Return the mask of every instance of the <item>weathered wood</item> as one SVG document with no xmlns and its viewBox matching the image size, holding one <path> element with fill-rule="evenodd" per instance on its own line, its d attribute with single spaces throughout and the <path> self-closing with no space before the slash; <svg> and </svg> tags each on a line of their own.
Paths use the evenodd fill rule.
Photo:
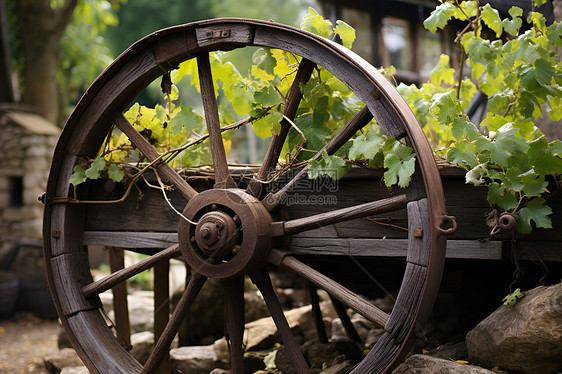
<svg viewBox="0 0 562 374">
<path fill-rule="evenodd" d="M 143 248 L 165 248 L 178 243 L 177 232 L 171 233 L 135 232 L 121 232 L 117 231 L 113 232 L 103 231 L 86 231 L 84 235 L 83 245 L 88 245 L 108 245 L 130 249 Z"/>
<path fill-rule="evenodd" d="M 114 285 L 112 289 L 113 297 L 113 306 L 115 318 L 115 325 L 117 336 L 126 346 L 130 346 L 131 342 L 131 335 L 128 308 L 127 285 L 124 281 Z M 110 268 L 112 274 L 116 272 L 124 269 L 125 265 L 124 256 L 124 252 L 122 248 L 112 247 L 108 247 Z"/>
<path fill-rule="evenodd" d="M 198 46 L 201 48 L 208 48 L 212 47 L 222 49 L 231 49 L 235 46 L 240 46 L 252 44 L 254 33 L 254 29 L 253 25 L 243 24 L 226 23 L 221 25 L 213 26 L 199 27 L 195 29 L 196 33 Z"/>
<path fill-rule="evenodd" d="M 173 313 L 171 318 L 154 347 L 142 371 L 143 374 L 154 373 L 168 354 L 169 354 L 169 349 L 174 338 L 178 331 L 182 321 L 188 310 L 194 301 L 201 288 L 207 279 L 199 275 L 192 276 L 185 289 Z"/>
<path fill-rule="evenodd" d="M 416 264 L 423 266 L 427 266 L 429 262 L 430 233 L 431 231 L 429 218 L 427 212 L 428 212 L 427 199 L 420 199 L 422 200 L 409 202 L 407 207 L 408 215 L 408 252 L 407 261 Z"/>
<path fill-rule="evenodd" d="M 235 374 L 244 374 L 244 328 L 245 324 L 244 305 L 244 277 L 236 277 L 238 278 L 226 279 L 221 280 L 221 284 L 225 291 L 226 311 L 226 337 L 229 343 L 230 363 L 230 373 Z"/>
<path fill-rule="evenodd" d="M 80 288 L 92 282 L 88 264 L 87 252 L 81 252 L 79 253 L 70 253 L 61 255 L 50 259 L 50 263 L 54 285 L 56 290 L 56 296 L 61 308 L 63 314 L 67 316 L 83 310 L 88 310 L 100 308 L 101 304 L 99 297 L 94 297 L 86 298 Z"/>
<path fill-rule="evenodd" d="M 304 58 L 299 65 L 295 78 L 292 83 L 286 103 L 283 110 L 284 117 L 281 123 L 281 128 L 278 134 L 273 135 L 266 154 L 258 172 L 256 176 L 256 180 L 251 180 L 247 188 L 247 192 L 257 197 L 263 197 L 265 188 L 259 181 L 266 180 L 267 176 L 271 170 L 275 168 L 288 133 L 292 126 L 285 118 L 293 120 L 295 116 L 302 98 L 302 93 L 300 85 L 307 83 L 316 65 L 312 62 Z"/>
<path fill-rule="evenodd" d="M 136 146 L 141 152 L 150 162 L 154 162 L 154 165 L 167 181 L 173 184 L 176 189 L 179 190 L 183 197 L 188 200 L 197 194 L 197 193 L 184 179 L 179 176 L 175 170 L 170 167 L 167 163 L 163 161 L 160 155 L 156 150 L 129 122 L 123 115 L 119 114 L 113 118 L 116 124 L 116 125 L 121 131 L 127 135 L 132 144 Z"/>
<path fill-rule="evenodd" d="M 298 237 L 292 239 L 289 250 L 292 255 L 331 255 L 369 257 L 403 257 L 407 256 L 408 248 L 408 239 L 362 239 L 324 238 L 319 237 L 309 238 Z M 477 259 L 499 260 L 502 259 L 502 243 L 497 241 L 457 240 L 449 240 L 447 243 L 447 249 L 446 258 Z"/>
<path fill-rule="evenodd" d="M 169 71 L 176 68 L 178 64 L 192 57 L 189 53 L 197 43 L 195 33 L 191 31 L 185 31 L 170 35 L 170 36 L 160 39 L 158 43 L 153 43 L 152 47 L 157 63 L 161 65 L 164 71 Z"/>
<path fill-rule="evenodd" d="M 197 56 L 197 63 L 199 76 L 201 95 L 205 114 L 205 118 L 210 141 L 210 145 L 215 175 L 215 188 L 235 188 L 236 186 L 229 172 L 226 158 L 226 154 L 220 129 L 220 121 L 211 68 L 209 60 L 209 55 L 206 53 Z M 209 31 L 211 34 L 215 31 Z"/>
<path fill-rule="evenodd" d="M 170 311 L 170 306 L 169 271 L 169 261 L 165 260 L 156 263 L 154 267 L 154 342 L 158 341 L 162 335 L 169 321 Z M 169 374 L 171 370 L 171 365 L 169 352 L 166 352 L 156 372 L 158 374 Z"/>
<path fill-rule="evenodd" d="M 403 341 L 413 327 L 413 322 L 416 318 L 420 301 L 423 295 L 423 291 L 426 285 L 427 273 L 427 267 L 414 264 L 408 263 L 405 270 L 403 284 L 398 295 L 388 322 L 384 329 L 391 334 L 398 341 Z"/>
<path fill-rule="evenodd" d="M 99 356 L 81 356 L 91 373 L 141 374 L 142 366 L 118 343 L 103 317 L 98 310 L 88 310 L 76 313 L 67 317 L 64 323 L 68 325 L 71 332 L 74 346 L 78 351 L 87 352 L 95 351 L 99 352 Z"/>
<path fill-rule="evenodd" d="M 252 280 L 258 287 L 265 301 L 271 316 L 284 343 L 294 363 L 294 369 L 297 374 L 308 374 L 309 370 L 307 362 L 303 355 L 299 345 L 294 338 L 287 320 L 284 315 L 281 305 L 273 288 L 269 274 L 265 271 L 260 270 L 260 271 L 250 275 Z"/>
<path fill-rule="evenodd" d="M 405 208 L 407 202 L 406 195 L 400 195 L 392 197 L 346 208 L 339 209 L 324 213 L 303 218 L 283 222 L 283 231 L 284 235 L 290 235 L 311 229 L 333 224 L 339 222 L 352 220 L 358 218 L 394 211 Z"/>
<path fill-rule="evenodd" d="M 85 297 L 90 297 L 101 293 L 107 290 L 139 273 L 157 265 L 159 263 L 166 262 L 172 258 L 178 256 L 180 253 L 178 245 L 176 244 L 154 255 L 144 259 L 135 264 L 123 269 L 113 271 L 110 275 L 96 281 L 83 286 L 81 291 Z"/>
<path fill-rule="evenodd" d="M 344 304 L 372 322 L 382 327 L 386 325 L 389 315 L 365 300 L 360 296 L 319 272 L 291 256 L 287 256 L 281 259 L 280 265 L 286 267 L 302 277 L 308 280 L 327 292 Z M 273 255 L 276 256 L 275 252 Z"/>
</svg>

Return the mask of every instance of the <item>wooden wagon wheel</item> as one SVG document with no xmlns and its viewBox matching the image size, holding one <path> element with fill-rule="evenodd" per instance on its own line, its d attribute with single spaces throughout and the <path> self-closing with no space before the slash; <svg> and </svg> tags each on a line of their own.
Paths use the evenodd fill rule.
<svg viewBox="0 0 562 374">
<path fill-rule="evenodd" d="M 219 278 L 226 290 L 227 328 L 230 341 L 232 373 L 243 373 L 243 276 L 248 274 L 258 286 L 299 373 L 307 373 L 309 369 L 289 328 L 267 273 L 267 265 L 274 264 L 290 270 L 328 292 L 339 308 L 351 308 L 385 329 L 384 335 L 352 373 L 382 373 L 387 371 L 407 352 L 414 330 L 428 315 L 439 285 L 445 253 L 445 235 L 455 230 L 454 218 L 446 216 L 442 187 L 431 149 L 416 119 L 397 91 L 380 73 L 358 56 L 337 44 L 298 29 L 270 22 L 240 19 L 215 19 L 165 29 L 140 40 L 119 57 L 89 88 L 68 120 L 56 148 L 45 198 L 44 245 L 50 287 L 61 320 L 77 352 L 92 373 L 153 373 L 170 346 L 184 316 L 207 278 Z M 221 135 L 208 52 L 259 46 L 281 49 L 303 57 L 283 113 L 288 118 L 294 117 L 301 98 L 299 83 L 307 81 L 316 65 L 322 66 L 348 86 L 366 106 L 324 146 L 331 155 L 374 117 L 387 135 L 405 139 L 416 153 L 417 171 L 410 186 L 404 194 L 308 217 L 285 221 L 273 219 L 272 214 L 292 188 L 306 176 L 306 170 L 297 174 L 287 185 L 275 193 L 262 198 L 253 182 L 245 190 L 237 189 L 229 172 Z M 186 217 L 199 222 L 196 226 L 182 219 L 177 229 L 179 243 L 152 255 L 139 266 L 118 271 L 99 281 L 92 282 L 86 252 L 83 245 L 84 222 L 88 210 L 74 200 L 69 178 L 80 157 L 95 157 L 113 124 L 119 128 L 154 166 L 165 180 L 188 201 L 183 212 Z M 292 255 L 291 251 L 271 247 L 276 237 L 287 237 L 317 227 L 398 209 L 407 209 L 409 234 L 406 271 L 394 308 L 389 315 L 343 286 Z M 160 158 L 158 152 L 129 123 L 122 114 L 141 90 L 181 62 L 193 58 L 197 58 L 201 91 L 210 141 L 215 175 L 215 188 L 199 193 Z M 146 364 L 141 366 L 119 343 L 100 312 L 99 294 L 138 272 L 180 255 L 194 271 L 179 303 Z M 283 123 L 280 133 L 274 136 L 257 177 L 263 179 L 276 163 L 291 124 Z"/>
</svg>

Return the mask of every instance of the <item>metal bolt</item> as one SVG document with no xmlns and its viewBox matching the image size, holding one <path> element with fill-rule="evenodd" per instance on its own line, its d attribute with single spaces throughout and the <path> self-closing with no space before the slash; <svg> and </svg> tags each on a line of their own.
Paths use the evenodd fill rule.
<svg viewBox="0 0 562 374">
<path fill-rule="evenodd" d="M 416 229 L 415 231 L 414 229 L 414 234 L 413 234 L 415 238 L 422 238 L 423 236 L 423 230 L 421 229 Z"/>
<path fill-rule="evenodd" d="M 211 210 L 215 211 L 216 209 L 217 211 L 217 205 L 216 204 L 212 204 L 211 206 Z"/>
<path fill-rule="evenodd" d="M 238 253 L 240 249 L 240 245 L 237 245 L 233 246 L 231 253 L 232 251 L 232 254 L 234 254 Z"/>
<path fill-rule="evenodd" d="M 234 223 L 236 224 L 240 223 L 240 219 L 236 214 L 233 218 Z"/>
<path fill-rule="evenodd" d="M 54 230 L 52 233 L 52 237 L 55 238 L 60 238 L 61 234 L 59 230 Z"/>
<path fill-rule="evenodd" d="M 200 231 L 201 237 L 204 239 L 206 239 L 210 237 L 211 235 L 211 230 L 209 228 L 205 227 L 203 227 Z"/>
</svg>

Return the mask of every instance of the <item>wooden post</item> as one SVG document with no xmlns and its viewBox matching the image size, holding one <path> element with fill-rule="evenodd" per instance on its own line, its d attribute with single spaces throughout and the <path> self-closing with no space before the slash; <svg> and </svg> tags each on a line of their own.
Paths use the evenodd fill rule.
<svg viewBox="0 0 562 374">
<path fill-rule="evenodd" d="M 169 306 L 170 302 L 169 297 L 169 261 L 162 261 L 154 266 L 154 341 L 156 343 L 162 334 L 169 320 L 170 310 Z M 170 373 L 170 361 L 169 352 L 167 352 L 157 372 L 159 374 L 166 374 Z"/>
<path fill-rule="evenodd" d="M 130 336 L 130 326 L 128 310 L 127 289 L 126 281 L 124 281 L 112 288 L 113 296 L 113 301 L 115 317 L 115 326 L 118 339 L 124 344 L 126 344 L 126 348 L 130 347 L 131 343 Z M 112 273 L 124 269 L 125 265 L 124 260 L 124 251 L 122 248 L 108 247 L 110 267 Z"/>
</svg>

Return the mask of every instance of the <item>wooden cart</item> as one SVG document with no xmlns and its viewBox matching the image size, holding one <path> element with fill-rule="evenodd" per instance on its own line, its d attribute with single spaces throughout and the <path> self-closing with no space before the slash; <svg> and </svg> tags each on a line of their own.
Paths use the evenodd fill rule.
<svg viewBox="0 0 562 374">
<path fill-rule="evenodd" d="M 267 273 L 271 267 L 283 267 L 328 292 L 345 322 L 345 308 L 350 308 L 385 330 L 384 334 L 352 373 L 386 373 L 408 352 L 416 330 L 429 314 L 439 286 L 445 254 L 446 236 L 456 230 L 455 220 L 446 213 L 442 184 L 432 151 L 416 119 L 393 85 L 375 69 L 352 52 L 333 42 L 294 28 L 270 22 L 240 19 L 216 19 L 174 27 L 157 32 L 137 42 L 118 58 L 88 89 L 66 124 L 56 148 L 45 198 L 44 245 L 49 283 L 59 316 L 75 349 L 92 373 L 155 373 L 167 354 L 184 316 L 207 278 L 218 278 L 226 291 L 225 326 L 229 341 L 232 373 L 243 374 L 243 342 L 244 320 L 243 280 L 246 275 L 259 287 L 298 373 L 306 373 L 310 370 L 290 330 Z M 240 183 L 245 178 L 227 166 L 208 54 L 213 51 L 248 47 L 258 46 L 282 49 L 302 58 L 284 109 L 286 119 L 294 118 L 301 99 L 299 84 L 308 80 L 315 66 L 322 66 L 349 87 L 366 106 L 324 146 L 328 154 L 332 154 L 374 118 L 388 136 L 404 139 L 416 153 L 416 171 L 406 191 L 382 189 L 379 175 L 354 170 L 332 191 L 338 204 L 282 206 L 307 179 L 305 167 L 277 190 L 265 191 L 260 183 L 276 165 L 281 149 L 291 125 L 285 119 L 279 134 L 274 136 L 265 159 L 248 184 Z M 170 167 L 147 140 L 122 115 L 139 92 L 182 62 L 192 58 L 197 59 L 201 92 L 212 153 L 214 174 L 210 183 L 196 183 Z M 99 294 L 148 268 L 155 268 L 157 289 L 164 285 L 154 298 L 167 298 L 166 284 L 168 260 L 179 257 L 185 261 L 191 274 L 178 305 L 169 319 L 167 309 L 156 325 L 157 342 L 148 361 L 143 366 L 128 353 L 103 318 Z M 173 190 L 169 197 L 184 217 L 180 217 L 167 206 L 161 194 L 147 190 L 141 203 L 132 198 L 118 204 L 88 204 L 76 199 L 69 178 L 80 157 L 95 157 L 112 126 L 124 132 Z M 363 290 L 338 278 L 324 260 L 334 258 L 352 261 L 369 276 L 373 277 L 363 260 L 398 254 L 405 258 L 403 279 L 393 310 L 387 314 L 359 295 Z M 109 276 L 93 283 L 90 273 L 86 245 L 95 243 L 150 254 L 147 259 L 132 267 L 124 268 L 116 262 Z M 105 200 L 108 195 L 120 193 L 94 183 L 89 184 L 86 200 Z M 391 217 L 392 225 L 384 225 L 376 217 Z M 308 192 L 309 196 L 326 194 L 326 190 Z"/>
</svg>

